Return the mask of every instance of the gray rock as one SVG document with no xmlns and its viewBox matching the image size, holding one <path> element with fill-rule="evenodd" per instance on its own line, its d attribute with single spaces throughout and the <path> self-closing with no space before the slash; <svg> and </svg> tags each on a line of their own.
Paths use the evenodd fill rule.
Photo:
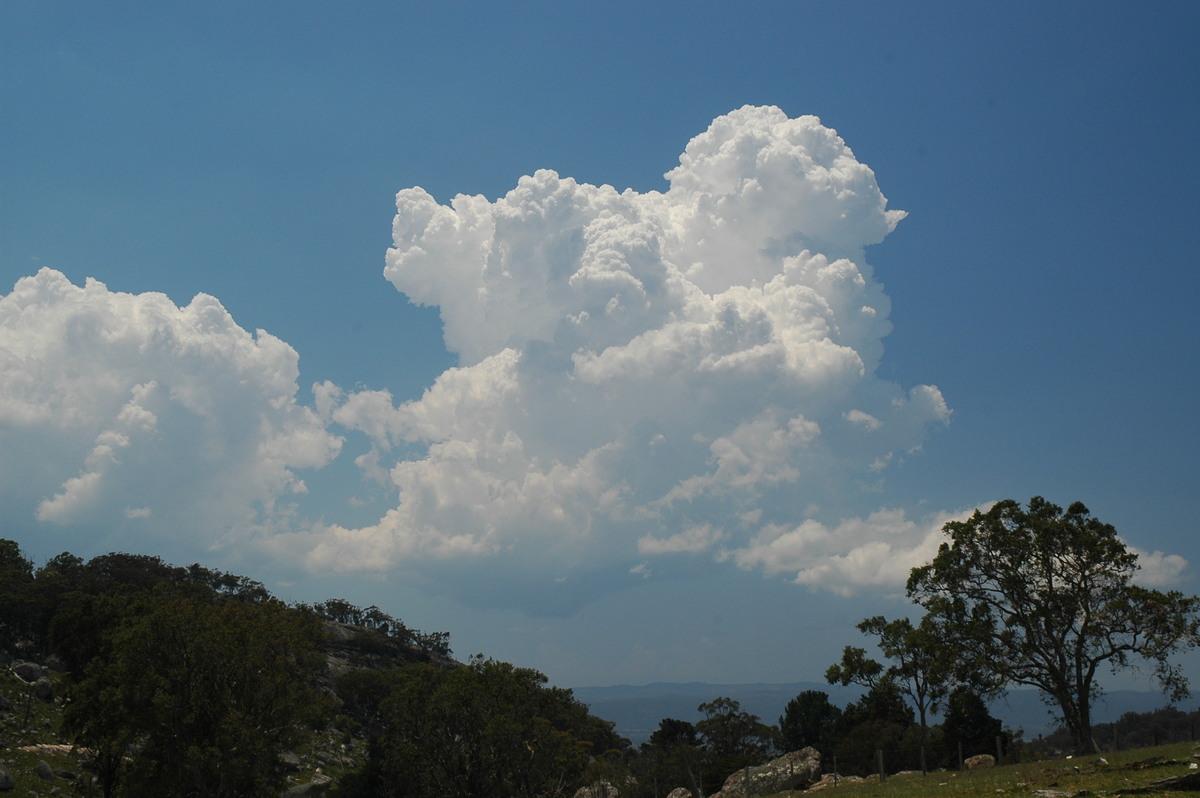
<svg viewBox="0 0 1200 798">
<path fill-rule="evenodd" d="M 667 798 L 694 798 L 693 793 L 686 788 L 681 787 L 673 790 L 667 795 Z"/>
<path fill-rule="evenodd" d="M 2 766 L 0 766 L 0 791 L 11 791 L 15 789 L 16 783 L 14 777 Z"/>
<path fill-rule="evenodd" d="M 964 765 L 967 770 L 976 770 L 990 768 L 996 765 L 995 757 L 989 754 L 982 754 L 970 757 L 965 760 Z"/>
<path fill-rule="evenodd" d="M 619 798 L 619 790 L 613 785 L 607 781 L 602 781 L 579 788 L 575 793 L 573 798 Z"/>
<path fill-rule="evenodd" d="M 41 700 L 46 701 L 52 701 L 55 695 L 54 687 L 51 682 L 47 677 L 43 676 L 36 681 L 33 688 L 35 696 Z"/>
<path fill-rule="evenodd" d="M 34 683 L 39 679 L 47 675 L 44 668 L 36 663 L 21 661 L 15 663 L 11 666 L 11 670 L 19 677 L 27 683 Z"/>
<path fill-rule="evenodd" d="M 41 759 L 35 768 L 36 775 L 43 780 L 50 781 L 54 779 L 54 774 L 53 770 L 48 763 Z"/>
<path fill-rule="evenodd" d="M 820 755 L 814 748 L 809 747 L 784 755 L 765 764 L 742 769 L 729 776 L 722 788 L 713 798 L 743 798 L 804 789 L 816 783 L 821 778 Z"/>
<path fill-rule="evenodd" d="M 322 774 L 316 774 L 311 782 L 294 786 L 289 789 L 284 793 L 283 798 L 322 798 L 328 795 L 333 786 L 333 780 Z"/>
</svg>

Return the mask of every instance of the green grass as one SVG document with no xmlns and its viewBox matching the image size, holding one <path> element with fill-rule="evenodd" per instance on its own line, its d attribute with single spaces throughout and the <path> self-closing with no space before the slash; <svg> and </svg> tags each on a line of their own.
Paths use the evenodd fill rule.
<svg viewBox="0 0 1200 798">
<path fill-rule="evenodd" d="M 917 773 L 892 776 L 881 784 L 877 779 L 857 784 L 845 783 L 814 794 L 836 798 L 978 798 L 1001 795 L 1030 796 L 1046 790 L 1066 796 L 1087 795 L 1115 795 L 1146 787 L 1156 780 L 1188 774 L 1196 743 L 1190 742 L 1091 756 L 1029 762 L 969 772 L 939 771 L 923 775 Z M 1173 795 L 1161 789 L 1138 794 L 1153 795 Z M 805 793 L 781 793 L 777 798 L 793 798 Z"/>
</svg>

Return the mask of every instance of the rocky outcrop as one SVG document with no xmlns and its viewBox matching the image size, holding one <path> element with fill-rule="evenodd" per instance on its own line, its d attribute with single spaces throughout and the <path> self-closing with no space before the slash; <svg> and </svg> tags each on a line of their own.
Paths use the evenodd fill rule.
<svg viewBox="0 0 1200 798">
<path fill-rule="evenodd" d="M 982 754 L 967 758 L 964 763 L 965 770 L 976 770 L 990 768 L 996 765 L 995 757 L 989 754 Z"/>
<path fill-rule="evenodd" d="M 713 798 L 750 798 L 757 796 L 804 789 L 818 782 L 821 777 L 820 754 L 814 748 L 808 747 L 784 755 L 765 764 L 742 769 L 729 776 L 722 788 Z"/>
<path fill-rule="evenodd" d="M 607 781 L 599 781 L 599 782 L 579 788 L 575 793 L 573 798 L 619 798 L 619 790 L 613 785 Z"/>
<path fill-rule="evenodd" d="M 11 666 L 11 670 L 24 681 L 31 684 L 48 675 L 47 671 L 42 666 L 32 662 L 18 661 Z"/>
</svg>

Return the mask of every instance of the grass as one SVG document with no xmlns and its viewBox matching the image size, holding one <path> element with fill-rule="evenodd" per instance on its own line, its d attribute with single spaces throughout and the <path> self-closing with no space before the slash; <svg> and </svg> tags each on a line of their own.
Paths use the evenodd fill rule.
<svg viewBox="0 0 1200 798">
<path fill-rule="evenodd" d="M 1151 783 L 1161 779 L 1189 774 L 1197 744 L 1189 742 L 1091 756 L 1021 763 L 968 772 L 938 771 L 924 775 L 913 773 L 892 776 L 882 783 L 875 779 L 857 784 L 845 783 L 814 794 L 836 798 L 992 798 L 999 795 L 1023 796 L 1040 795 L 1048 796 L 1167 795 L 1177 794 L 1161 789 L 1147 789 Z M 805 793 L 780 793 L 773 798 L 794 798 Z"/>
</svg>

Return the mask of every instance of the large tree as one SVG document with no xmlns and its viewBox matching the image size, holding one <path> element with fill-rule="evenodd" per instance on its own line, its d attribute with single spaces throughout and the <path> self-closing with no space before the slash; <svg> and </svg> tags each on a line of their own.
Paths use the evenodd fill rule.
<svg viewBox="0 0 1200 798">
<path fill-rule="evenodd" d="M 1161 686 L 1173 702 L 1188 696 L 1188 682 L 1171 657 L 1200 643 L 1199 597 L 1145 588 L 1134 583 L 1138 558 L 1123 543 L 1112 526 L 1095 519 L 1081 502 L 1065 510 L 1037 496 L 1024 507 L 1012 500 L 1002 501 L 962 522 L 948 522 L 943 530 L 949 537 L 930 564 L 912 569 L 907 593 L 937 619 L 959 659 L 983 689 L 997 692 L 1012 684 L 1038 688 L 1049 704 L 1056 706 L 1078 752 L 1093 750 L 1091 708 L 1100 691 L 1097 676 L 1102 669 L 1119 670 L 1143 660 L 1151 665 Z"/>
</svg>

